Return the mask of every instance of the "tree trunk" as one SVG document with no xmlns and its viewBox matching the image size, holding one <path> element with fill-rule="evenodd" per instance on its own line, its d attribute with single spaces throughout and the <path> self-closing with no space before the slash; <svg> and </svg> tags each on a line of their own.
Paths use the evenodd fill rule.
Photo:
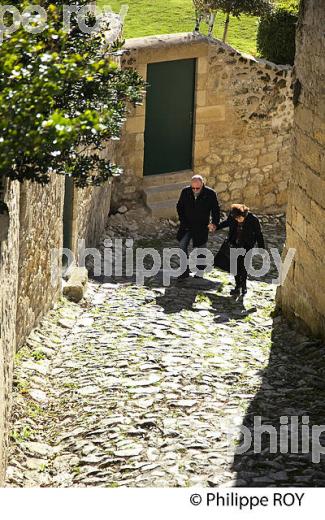
<svg viewBox="0 0 325 520">
<path fill-rule="evenodd" d="M 223 39 L 221 40 L 225 43 L 226 41 L 230 19 L 230 14 L 228 11 L 226 18 L 224 28 Z"/>
</svg>

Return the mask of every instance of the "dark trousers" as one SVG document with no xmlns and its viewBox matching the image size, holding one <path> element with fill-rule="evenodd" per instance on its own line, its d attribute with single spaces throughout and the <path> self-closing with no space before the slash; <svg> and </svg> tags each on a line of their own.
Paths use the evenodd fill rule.
<svg viewBox="0 0 325 520">
<path fill-rule="evenodd" d="M 245 257 L 243 256 L 239 256 L 237 260 L 237 275 L 235 275 L 235 279 L 236 287 L 246 287 L 247 279 L 248 274 L 247 273 L 244 263 Z"/>
<path fill-rule="evenodd" d="M 192 236 L 190 231 L 187 231 L 181 240 L 180 239 L 179 245 L 180 249 L 182 249 L 186 254 L 188 257 L 188 249 L 191 239 L 192 241 Z M 204 271 L 206 267 L 205 265 L 197 265 L 196 270 L 197 268 L 197 272 Z M 198 254 L 197 258 L 204 259 L 205 257 L 204 255 L 200 254 Z M 199 247 L 201 248 L 206 248 L 208 243 L 204 243 L 204 244 Z"/>
</svg>

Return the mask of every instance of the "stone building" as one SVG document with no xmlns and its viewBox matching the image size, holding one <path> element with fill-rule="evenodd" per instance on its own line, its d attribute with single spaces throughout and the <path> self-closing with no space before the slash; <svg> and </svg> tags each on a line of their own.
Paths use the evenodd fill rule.
<svg viewBox="0 0 325 520">
<path fill-rule="evenodd" d="M 137 199 L 144 199 L 154 215 L 167 216 L 175 214 L 175 203 L 181 187 L 187 184 L 194 173 L 203 175 L 209 185 L 217 190 L 222 205 L 225 209 L 231 202 L 244 202 L 254 210 L 269 213 L 285 210 L 288 180 L 291 172 L 291 136 L 293 116 L 292 93 L 292 70 L 290 66 L 279 66 L 241 53 L 217 40 L 200 35 L 183 33 L 127 40 L 122 66 L 136 68 L 149 84 L 145 103 L 134 110 L 127 122 L 122 139 L 117 148 L 118 161 L 124 167 L 124 174 L 113 190 L 113 200 L 115 205 Z"/>
<path fill-rule="evenodd" d="M 293 172 L 288 197 L 287 222 L 287 236 L 286 249 L 295 248 L 296 252 L 293 264 L 282 288 L 278 295 L 278 301 L 284 312 L 289 318 L 300 321 L 311 330 L 313 334 L 325 337 L 325 278 L 324 265 L 325 243 L 325 66 L 325 39 L 324 35 L 325 19 L 325 9 L 324 0 L 305 0 L 302 5 L 301 17 L 297 37 L 297 52 L 295 66 L 295 101 Z"/>
</svg>

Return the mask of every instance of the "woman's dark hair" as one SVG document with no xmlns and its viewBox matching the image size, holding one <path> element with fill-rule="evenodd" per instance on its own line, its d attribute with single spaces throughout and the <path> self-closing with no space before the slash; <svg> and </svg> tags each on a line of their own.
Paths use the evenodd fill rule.
<svg viewBox="0 0 325 520">
<path fill-rule="evenodd" d="M 230 213 L 233 218 L 240 217 L 246 217 L 249 211 L 249 208 L 243 204 L 232 204 L 231 207 Z"/>
</svg>

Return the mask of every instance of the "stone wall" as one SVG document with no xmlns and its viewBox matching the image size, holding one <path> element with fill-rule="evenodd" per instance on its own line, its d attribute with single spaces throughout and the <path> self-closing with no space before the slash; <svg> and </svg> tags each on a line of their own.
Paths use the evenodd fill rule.
<svg viewBox="0 0 325 520">
<path fill-rule="evenodd" d="M 30 183 L 25 183 L 21 186 L 20 201 L 19 272 L 17 323 L 17 347 L 19 348 L 33 328 L 38 324 L 41 318 L 51 307 L 61 293 L 61 254 L 54 255 L 52 261 L 52 251 L 62 249 L 63 241 L 63 213 L 64 191 L 64 177 L 54 176 L 49 185 L 44 187 Z M 78 264 L 77 249 L 77 239 L 85 239 L 86 247 L 93 247 L 98 243 L 105 228 L 110 208 L 111 192 L 111 185 L 109 181 L 104 186 L 81 189 L 74 189 L 73 203 L 73 218 L 72 229 L 73 251 Z"/>
<path fill-rule="evenodd" d="M 98 244 L 103 235 L 106 225 L 111 206 L 112 186 L 112 181 L 109 180 L 100 186 L 74 190 L 76 191 L 76 205 L 75 212 L 77 221 L 76 224 L 76 232 L 75 237 L 86 239 L 85 240 L 87 247 L 93 247 Z M 109 161 L 114 162 L 114 152 L 112 142 L 108 142 L 105 150 L 101 153 L 101 157 Z"/>
<path fill-rule="evenodd" d="M 224 46 L 210 44 L 208 58 L 201 60 L 201 71 L 198 76 L 198 81 L 201 88 L 197 92 L 198 101 L 196 133 L 195 169 L 202 172 L 220 195 L 221 202 L 228 204 L 232 201 L 243 201 L 252 209 L 268 213 L 285 209 L 288 177 L 291 172 L 291 139 L 290 132 L 292 127 L 291 70 L 287 67 L 280 67 L 244 56 Z"/>
<path fill-rule="evenodd" d="M 324 0 L 305 0 L 297 35 L 297 54 L 295 66 L 296 81 L 295 85 L 296 101 L 294 128 L 294 141 L 293 174 L 290 184 L 287 217 L 287 237 L 286 248 L 296 248 L 295 258 L 284 285 L 278 295 L 278 301 L 286 315 L 307 325 L 313 334 L 325 337 L 325 282 L 324 265 L 325 243 L 325 88 L 325 41 L 324 37 L 325 17 Z"/>
<path fill-rule="evenodd" d="M 77 216 L 76 237 L 80 239 L 85 239 L 86 247 L 93 247 L 97 245 L 102 237 L 107 221 L 110 210 L 111 198 L 111 181 L 107 181 L 103 186 L 86 188 L 82 190 L 78 189 L 77 202 Z"/>
<path fill-rule="evenodd" d="M 62 225 L 63 211 L 64 181 L 63 177 L 53 176 L 50 183 L 43 187 L 35 183 L 27 182 L 21 185 L 20 206 L 19 266 L 18 286 L 17 323 L 17 348 L 21 345 L 26 337 L 38 323 L 43 315 L 53 304 L 61 292 L 61 255 L 57 255 L 53 265 L 52 262 L 51 251 L 62 247 L 63 223 Z"/>
<path fill-rule="evenodd" d="M 7 240 L 0 242 L 0 486 L 2 486 L 6 461 L 7 437 L 9 422 L 11 388 L 12 382 L 13 361 L 16 344 L 16 332 L 15 328 L 17 305 L 18 271 L 19 215 L 19 185 L 5 181 L 4 184 L 4 201 L 8 206 L 10 214 L 10 221 L 9 232 Z"/>
<path fill-rule="evenodd" d="M 122 66 L 136 68 L 146 80 L 148 63 L 181 59 L 196 58 L 197 62 L 195 93 L 193 151 L 193 173 L 203 174 L 208 185 L 217 190 L 221 203 L 225 208 L 231 202 L 244 202 L 256 211 L 271 213 L 285 209 L 288 179 L 291 171 L 292 141 L 291 136 L 293 115 L 292 92 L 292 71 L 290 66 L 279 66 L 241 53 L 217 40 L 201 36 L 186 33 L 128 40 L 126 46 L 127 51 L 122 60 Z M 114 186 L 114 204 L 141 198 L 143 189 L 143 173 L 145 110 L 145 104 L 132 110 L 117 148 L 118 163 L 126 170 L 123 176 Z"/>
<path fill-rule="evenodd" d="M 17 182 L 10 183 L 6 181 L 5 200 L 9 208 L 10 223 L 8 240 L 0 242 L 0 417 L 0 487 L 3 480 L 6 458 L 7 438 L 10 410 L 10 400 L 15 349 L 23 345 L 25 339 L 61 294 L 62 268 L 60 249 L 63 243 L 63 221 L 64 177 L 53 176 L 50 183 L 43 187 L 35 183 L 26 182 L 21 185 Z M 104 186 L 81 190 L 75 188 L 74 207 L 74 219 L 73 228 L 75 241 L 79 238 L 85 238 L 87 246 L 94 246 L 99 240 L 104 230 L 110 207 L 111 185 L 108 181 Z M 54 249 L 59 253 L 51 256 Z"/>
</svg>

